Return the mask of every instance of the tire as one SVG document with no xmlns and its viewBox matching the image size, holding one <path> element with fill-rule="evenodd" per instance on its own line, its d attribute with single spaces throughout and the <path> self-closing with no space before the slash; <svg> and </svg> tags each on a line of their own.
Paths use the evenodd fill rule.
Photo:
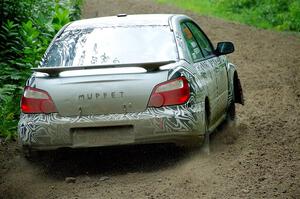
<svg viewBox="0 0 300 199">
<path fill-rule="evenodd" d="M 236 118 L 236 110 L 234 101 L 233 99 L 230 103 L 230 104 L 227 110 L 227 114 L 226 119 L 229 121 L 234 121 Z"/>
<path fill-rule="evenodd" d="M 235 99 L 236 86 L 238 86 L 234 84 L 233 86 L 232 93 L 232 100 L 231 98 L 230 103 L 227 110 L 226 119 L 228 121 L 234 121 L 236 118 L 236 110 L 235 103 L 236 97 Z"/>
</svg>

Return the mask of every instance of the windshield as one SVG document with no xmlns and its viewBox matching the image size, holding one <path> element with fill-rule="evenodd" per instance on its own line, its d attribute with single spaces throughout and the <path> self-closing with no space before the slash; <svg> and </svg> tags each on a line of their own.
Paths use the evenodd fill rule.
<svg viewBox="0 0 300 199">
<path fill-rule="evenodd" d="M 73 66 L 84 66 L 97 65 L 118 64 L 139 63 L 156 62 L 174 60 L 178 58 L 177 50 L 173 35 L 168 26 L 130 26 L 128 27 L 111 27 L 88 29 L 66 30 L 57 38 L 49 49 L 41 63 L 41 67 Z"/>
</svg>

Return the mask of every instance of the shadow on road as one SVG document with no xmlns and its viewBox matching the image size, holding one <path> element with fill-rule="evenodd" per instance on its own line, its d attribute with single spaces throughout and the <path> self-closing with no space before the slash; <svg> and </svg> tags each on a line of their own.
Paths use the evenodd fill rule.
<svg viewBox="0 0 300 199">
<path fill-rule="evenodd" d="M 55 178 L 63 178 L 68 176 L 89 175 L 95 175 L 99 174 L 104 175 L 114 175 L 138 172 L 151 172 L 151 171 L 164 169 L 174 165 L 188 156 L 189 152 L 173 145 L 139 145 L 137 146 L 127 146 L 108 148 L 102 148 L 84 149 L 76 150 L 66 149 L 53 152 L 49 152 L 40 154 L 39 158 L 34 160 L 32 163 L 41 168 L 45 174 Z"/>
<path fill-rule="evenodd" d="M 39 157 L 31 161 L 32 166 L 38 167 L 40 171 L 51 178 L 61 179 L 69 176 L 92 175 L 108 175 L 108 176 L 139 172 L 151 172 L 166 169 L 179 164 L 191 158 L 203 157 L 207 155 L 200 147 L 189 150 L 169 144 L 153 144 L 149 145 L 137 145 L 129 146 L 107 147 L 84 149 L 63 149 L 50 152 L 44 152 L 39 154 Z M 241 130 L 237 124 L 232 122 L 220 126 L 210 137 L 210 154 L 213 155 L 226 150 L 229 145 L 233 145 L 238 138 Z"/>
</svg>

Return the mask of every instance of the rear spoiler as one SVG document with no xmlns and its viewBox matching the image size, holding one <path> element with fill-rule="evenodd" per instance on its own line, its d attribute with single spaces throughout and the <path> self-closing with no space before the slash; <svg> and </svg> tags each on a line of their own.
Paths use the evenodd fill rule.
<svg viewBox="0 0 300 199">
<path fill-rule="evenodd" d="M 175 63 L 174 59 L 169 61 L 153 62 L 141 63 L 121 64 L 100 65 L 82 66 L 76 66 L 56 67 L 45 67 L 31 68 L 34 72 L 38 72 L 45 73 L 49 74 L 49 76 L 58 76 L 59 73 L 66 71 L 80 70 L 91 69 L 100 69 L 109 68 L 128 67 L 141 67 L 147 70 L 148 71 L 153 71 L 157 70 L 160 66 L 166 65 L 171 63 Z"/>
</svg>

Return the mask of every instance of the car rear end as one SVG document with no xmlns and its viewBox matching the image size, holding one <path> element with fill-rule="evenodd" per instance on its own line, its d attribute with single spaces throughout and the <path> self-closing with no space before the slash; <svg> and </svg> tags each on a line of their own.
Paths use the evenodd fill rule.
<svg viewBox="0 0 300 199">
<path fill-rule="evenodd" d="M 168 23 L 155 25 L 131 24 L 115 25 L 107 23 L 103 20 L 96 23 L 89 21 L 89 24 L 83 22 L 72 24 L 63 31 L 56 37 L 47 51 L 39 68 L 35 69 L 35 73 L 28 79 L 21 102 L 21 114 L 18 127 L 20 140 L 23 146 L 42 150 L 55 149 L 63 147 L 77 148 L 148 143 L 183 143 L 199 136 L 199 123 L 201 110 L 189 107 L 189 103 L 191 91 L 188 80 L 183 76 L 170 79 L 168 70 L 161 67 L 170 68 L 178 63 L 178 54 L 173 34 Z"/>
</svg>

